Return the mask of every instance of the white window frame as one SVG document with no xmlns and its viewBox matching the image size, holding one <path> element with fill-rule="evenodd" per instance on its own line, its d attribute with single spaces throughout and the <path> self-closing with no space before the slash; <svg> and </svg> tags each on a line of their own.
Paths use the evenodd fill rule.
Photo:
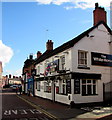
<svg viewBox="0 0 112 120">
<path fill-rule="evenodd" d="M 37 91 L 40 91 L 40 81 L 37 81 Z"/>
<path fill-rule="evenodd" d="M 44 92 L 52 93 L 51 92 L 51 87 L 50 83 L 46 82 L 44 82 Z M 49 90 L 49 88 L 50 88 L 50 89 Z"/>
<path fill-rule="evenodd" d="M 81 94 L 84 96 L 88 95 L 86 96 L 93 95 L 97 95 L 97 80 L 93 79 L 81 79 Z M 83 94 L 83 89 L 82 91 L 83 84 L 86 88 L 85 92 L 86 90 L 86 92 L 87 93 Z M 91 94 L 89 94 L 88 87 L 87 89 L 88 85 L 91 85 Z M 93 93 L 94 89 L 94 85 L 95 87 L 95 93 Z M 88 81 L 92 81 L 90 83 L 86 82 Z M 82 83 L 82 81 L 85 81 L 85 83 Z M 94 80 L 95 82 L 96 83 L 93 82 Z"/>
<path fill-rule="evenodd" d="M 88 62 L 87 59 L 88 61 L 88 52 L 87 51 L 79 50 L 78 51 L 78 66 L 87 66 Z"/>
<path fill-rule="evenodd" d="M 38 74 L 40 74 L 40 66 L 37 67 Z"/>
<path fill-rule="evenodd" d="M 67 92 L 66 88 L 67 90 L 66 85 L 66 80 L 63 80 L 59 81 L 59 94 L 66 95 L 67 95 Z M 64 86 L 64 90 L 63 88 Z"/>
<path fill-rule="evenodd" d="M 61 66 L 61 70 L 65 70 L 65 55 L 61 55 L 63 56 L 60 56 Z"/>
</svg>

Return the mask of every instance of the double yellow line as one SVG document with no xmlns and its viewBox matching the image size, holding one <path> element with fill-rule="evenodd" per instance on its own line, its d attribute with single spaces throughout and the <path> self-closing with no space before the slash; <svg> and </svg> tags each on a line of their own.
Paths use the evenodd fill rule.
<svg viewBox="0 0 112 120">
<path fill-rule="evenodd" d="M 55 116 L 53 115 L 41 108 L 37 105 L 34 104 L 28 100 L 27 100 L 24 98 L 20 96 L 16 95 L 16 96 L 24 101 L 32 106 L 38 110 L 39 110 L 46 115 L 54 120 L 60 120 Z"/>
</svg>

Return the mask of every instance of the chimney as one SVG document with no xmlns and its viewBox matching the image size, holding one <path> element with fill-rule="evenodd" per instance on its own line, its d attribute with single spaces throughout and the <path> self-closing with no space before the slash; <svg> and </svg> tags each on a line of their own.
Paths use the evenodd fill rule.
<svg viewBox="0 0 112 120">
<path fill-rule="evenodd" d="M 42 54 L 39 50 L 37 53 L 37 60 Z"/>
<path fill-rule="evenodd" d="M 53 50 L 53 44 L 52 40 L 48 40 L 46 44 L 46 50 L 49 51 Z"/>
<path fill-rule="evenodd" d="M 29 59 L 33 59 L 33 55 L 31 53 L 29 56 Z"/>
<path fill-rule="evenodd" d="M 99 7 L 98 3 L 95 3 L 95 10 L 93 12 L 94 19 L 93 17 L 94 21 L 94 26 L 98 23 L 102 21 L 105 21 L 103 22 L 107 23 L 106 12 L 104 8 L 100 7 Z"/>
<path fill-rule="evenodd" d="M 9 78 L 11 78 L 11 74 L 9 74 Z"/>
</svg>

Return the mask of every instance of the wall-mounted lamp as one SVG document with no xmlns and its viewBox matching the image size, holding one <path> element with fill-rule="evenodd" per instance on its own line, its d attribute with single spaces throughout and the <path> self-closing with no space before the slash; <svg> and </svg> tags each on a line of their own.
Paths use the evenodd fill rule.
<svg viewBox="0 0 112 120">
<path fill-rule="evenodd" d="M 62 53 L 66 54 L 70 54 L 69 53 L 68 51 L 66 51 Z"/>
<path fill-rule="evenodd" d="M 95 36 L 93 35 L 88 36 L 91 37 L 91 38 Z"/>
<path fill-rule="evenodd" d="M 88 35 L 86 36 L 91 38 L 95 36 L 93 35 L 91 35 L 87 34 Z"/>
<path fill-rule="evenodd" d="M 56 58 L 60 57 L 56 55 L 57 56 L 53 56 Z"/>
</svg>

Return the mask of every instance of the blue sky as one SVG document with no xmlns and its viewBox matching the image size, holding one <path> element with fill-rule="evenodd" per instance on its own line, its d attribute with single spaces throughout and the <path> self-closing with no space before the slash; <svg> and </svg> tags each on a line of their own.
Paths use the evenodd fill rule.
<svg viewBox="0 0 112 120">
<path fill-rule="evenodd" d="M 22 68 L 24 64 L 25 59 L 26 60 L 30 53 L 32 53 L 35 55 L 37 51 L 45 52 L 46 48 L 46 43 L 48 39 L 52 40 L 54 43 L 54 48 L 55 48 L 72 39 L 84 31 L 93 26 L 93 12 L 94 6 L 89 8 L 88 6 L 87 8 L 81 7 L 83 8 L 74 5 L 74 7 L 73 8 L 73 3 L 69 2 L 65 2 L 61 4 L 55 4 L 48 2 L 50 3 L 45 4 L 44 1 L 46 0 L 42 0 L 43 2 L 44 3 L 39 4 L 39 0 L 37 0 L 38 2 L 3 2 L 2 5 L 2 38 L 0 35 L 0 40 L 3 42 L 0 44 L 4 45 L 4 49 L 5 49 L 7 53 L 6 54 L 7 61 L 4 63 L 3 68 L 3 75 L 9 74 L 16 75 L 21 75 Z M 109 10 L 110 9 L 106 8 L 108 18 L 108 24 L 110 24 L 109 20 Z M 72 7 L 68 7 L 68 6 L 72 6 Z M 9 52 L 8 54 L 8 50 L 9 48 Z"/>
</svg>

